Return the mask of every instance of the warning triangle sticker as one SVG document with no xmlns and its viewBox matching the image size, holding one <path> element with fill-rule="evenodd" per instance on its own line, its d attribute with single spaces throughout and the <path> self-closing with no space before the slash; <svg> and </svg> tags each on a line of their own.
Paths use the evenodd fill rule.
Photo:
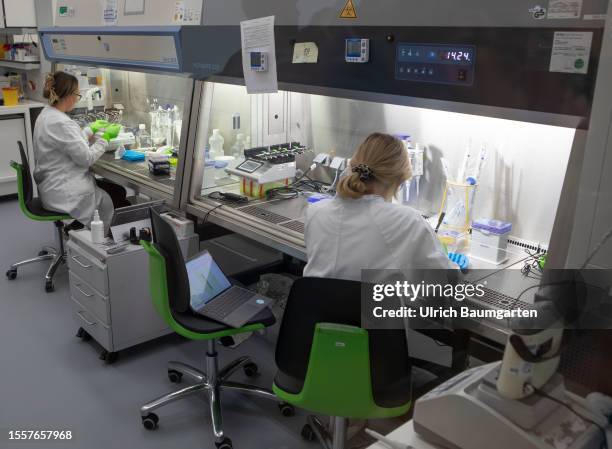
<svg viewBox="0 0 612 449">
<path fill-rule="evenodd" d="M 356 19 L 357 15 L 356 10 L 353 3 L 353 0 L 347 0 L 347 2 L 341 12 L 339 16 L 339 18 L 352 19 Z"/>
</svg>

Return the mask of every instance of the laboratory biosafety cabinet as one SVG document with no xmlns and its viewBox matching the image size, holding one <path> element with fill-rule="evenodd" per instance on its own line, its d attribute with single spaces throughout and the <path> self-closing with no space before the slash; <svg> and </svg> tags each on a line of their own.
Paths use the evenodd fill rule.
<svg viewBox="0 0 612 449">
<path fill-rule="evenodd" d="M 482 155 L 470 219 L 494 219 L 512 223 L 508 247 L 511 257 L 524 257 L 524 248 L 545 249 L 554 241 L 557 254 L 550 254 L 549 261 L 562 265 L 566 257 L 567 221 L 572 214 L 589 125 L 608 1 L 586 0 L 574 8 L 553 1 L 549 8 L 535 7 L 532 1 L 495 2 L 438 0 L 434 9 L 415 1 L 353 2 L 354 9 L 344 10 L 345 1 L 249 2 L 226 0 L 204 2 L 203 26 L 52 28 L 40 30 L 45 56 L 82 76 L 86 90 L 82 107 L 85 123 L 105 111 L 137 133 L 140 123 L 154 136 L 152 146 L 172 153 L 174 163 L 168 175 L 150 174 L 147 164 L 117 160 L 111 152 L 95 165 L 95 172 L 151 196 L 166 199 L 191 214 L 305 260 L 304 225 L 306 207 L 323 185 L 334 185 L 359 143 L 370 133 L 380 131 L 401 136 L 411 154 L 414 176 L 396 199 L 435 221 L 451 181 L 464 181 L 466 153 L 476 162 Z M 245 86 L 240 21 L 274 15 L 274 52 L 245 52 L 248 77 L 257 79 L 262 70 L 277 68 L 278 93 L 249 94 Z M 300 178 L 306 193 L 290 199 L 281 189 L 268 198 L 265 190 L 287 185 Z M 243 204 L 221 196 L 224 192 L 247 195 L 251 201 Z"/>
<path fill-rule="evenodd" d="M 41 28 L 40 34 L 47 57 L 55 63 L 53 68 L 74 74 L 79 80 L 81 98 L 70 116 L 84 128 L 100 120 L 123 125 L 120 134 L 109 142 L 109 151 L 102 156 L 93 167 L 95 173 L 154 199 L 162 199 L 171 205 L 178 205 L 182 182 L 183 165 L 192 100 L 196 82 L 181 72 L 178 58 L 180 26 L 171 27 L 105 28 L 86 27 L 80 28 Z M 134 158 L 122 157 L 115 151 L 120 148 L 138 149 Z"/>
<path fill-rule="evenodd" d="M 608 1 L 587 0 L 577 9 L 551 5 L 549 9 L 534 7 L 534 2 L 437 1 L 435 9 L 416 1 L 353 2 L 354 11 L 343 11 L 346 2 L 259 2 L 251 8 L 246 1 L 207 2 L 203 22 L 221 48 L 204 56 L 202 62 L 219 70 L 203 82 L 199 100 L 194 98 L 192 116 L 198 119 L 189 125 L 194 140 L 188 151 L 181 206 L 189 213 L 251 237 L 305 260 L 304 223 L 308 194 L 287 200 L 280 192 L 271 198 L 261 198 L 261 182 L 274 181 L 285 184 L 307 172 L 305 179 L 333 183 L 361 141 L 372 132 L 380 131 L 401 136 L 410 148 L 415 177 L 396 199 L 413 207 L 435 223 L 449 180 L 463 181 L 465 155 L 469 152 L 473 160 L 483 156 L 470 219 L 494 219 L 512 223 L 507 250 L 509 260 L 525 257 L 525 248 L 533 252 L 555 246 L 555 254 L 549 254 L 549 265 L 563 266 L 566 255 L 567 221 L 571 217 L 589 123 Z M 275 15 L 275 50 L 279 93 L 249 95 L 244 84 L 239 21 Z M 246 193 L 252 201 L 246 204 L 225 200 L 218 192 Z M 212 147 L 217 145 L 215 134 L 223 136 L 224 163 L 215 163 Z M 245 66 L 248 71 L 260 70 L 248 57 Z M 283 165 L 295 161 L 295 172 Z"/>
</svg>

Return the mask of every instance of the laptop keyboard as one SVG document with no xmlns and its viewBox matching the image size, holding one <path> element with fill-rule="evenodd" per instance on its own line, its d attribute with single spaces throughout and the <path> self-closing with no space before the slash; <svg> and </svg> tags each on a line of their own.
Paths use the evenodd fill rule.
<svg viewBox="0 0 612 449">
<path fill-rule="evenodd" d="M 250 298 L 253 296 L 254 292 L 245 289 L 237 288 L 231 288 L 220 295 L 204 307 L 203 312 L 210 317 L 217 320 L 222 320 Z"/>
</svg>

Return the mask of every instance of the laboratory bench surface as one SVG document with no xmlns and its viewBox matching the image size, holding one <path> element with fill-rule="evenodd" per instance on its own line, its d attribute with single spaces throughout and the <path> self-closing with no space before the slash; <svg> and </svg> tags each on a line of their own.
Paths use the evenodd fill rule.
<svg viewBox="0 0 612 449">
<path fill-rule="evenodd" d="M 170 175 L 155 175 L 150 173 L 147 161 L 128 161 L 121 159 L 115 159 L 115 152 L 107 152 L 100 157 L 93 167 L 94 173 L 118 184 L 142 193 L 155 199 L 162 199 L 171 200 L 174 196 L 176 167 L 171 166 Z"/>
<path fill-rule="evenodd" d="M 42 108 L 48 105 L 32 100 L 25 100 L 14 106 L 8 106 L 0 105 L 0 115 L 15 114 L 23 114 L 27 112 L 33 108 Z"/>
</svg>

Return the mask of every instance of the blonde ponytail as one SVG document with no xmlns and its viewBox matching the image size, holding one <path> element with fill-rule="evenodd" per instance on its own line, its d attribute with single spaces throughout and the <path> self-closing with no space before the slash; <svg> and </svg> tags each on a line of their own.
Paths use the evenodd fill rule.
<svg viewBox="0 0 612 449">
<path fill-rule="evenodd" d="M 377 184 L 384 193 L 385 198 L 391 198 L 402 184 L 412 176 L 409 158 L 403 143 L 398 139 L 390 135 L 381 133 L 374 133 L 367 137 L 351 159 L 348 169 L 352 172 L 343 177 L 338 184 L 337 192 L 340 197 L 354 199 L 358 199 L 371 192 Z"/>
<path fill-rule="evenodd" d="M 340 196 L 346 198 L 357 199 L 361 197 L 366 194 L 368 188 L 365 182 L 360 179 L 360 174 L 355 172 L 350 174 L 343 177 L 339 182 L 337 187 L 337 191 Z"/>
</svg>

